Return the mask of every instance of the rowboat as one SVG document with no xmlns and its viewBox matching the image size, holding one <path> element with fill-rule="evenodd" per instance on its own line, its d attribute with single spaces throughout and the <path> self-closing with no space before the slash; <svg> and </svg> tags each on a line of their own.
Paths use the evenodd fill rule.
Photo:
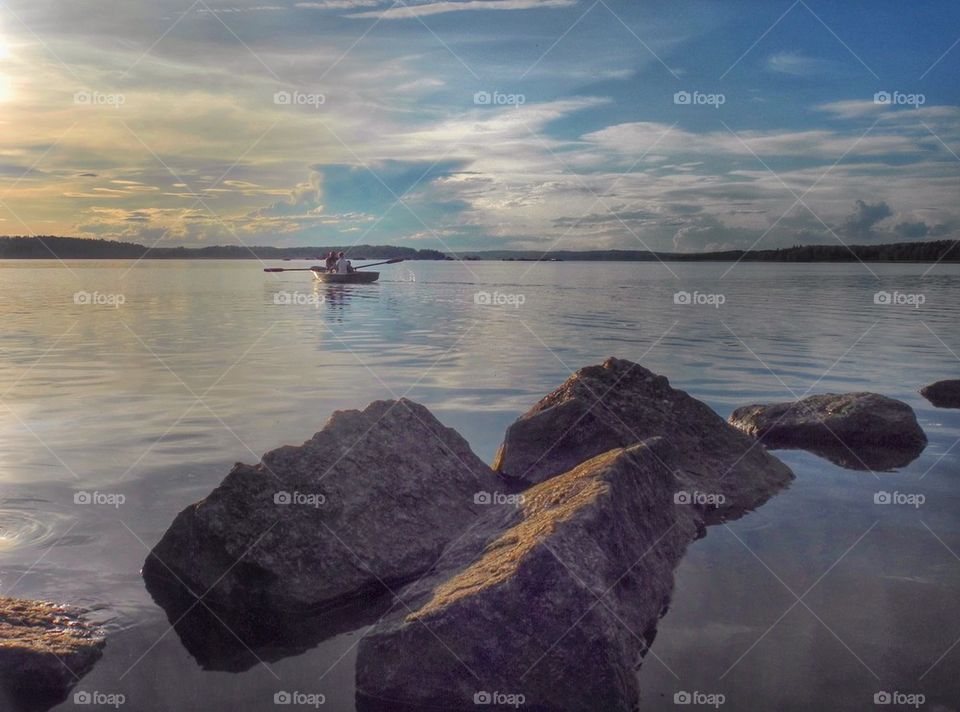
<svg viewBox="0 0 960 712">
<path fill-rule="evenodd" d="M 318 266 L 295 268 L 267 267 L 263 271 L 269 273 L 303 271 L 311 271 L 315 279 L 320 282 L 330 284 L 359 284 L 375 282 L 380 277 L 380 272 L 368 272 L 359 270 L 383 264 L 394 264 L 405 261 L 401 258 L 394 258 L 389 260 L 358 266 L 354 271 L 346 273 L 328 272 L 322 267 Z"/>
<path fill-rule="evenodd" d="M 371 283 L 376 281 L 380 277 L 380 272 L 363 272 L 357 271 L 345 274 L 341 273 L 332 273 L 320 271 L 319 268 L 312 270 L 314 278 L 320 282 L 332 284 L 348 284 Z"/>
</svg>

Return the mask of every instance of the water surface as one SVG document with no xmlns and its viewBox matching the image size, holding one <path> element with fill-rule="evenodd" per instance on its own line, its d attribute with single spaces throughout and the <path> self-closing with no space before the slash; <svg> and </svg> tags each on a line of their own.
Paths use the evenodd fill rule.
<svg viewBox="0 0 960 712">
<path fill-rule="evenodd" d="M 204 669 L 187 651 L 138 576 L 144 556 L 183 507 L 209 493 L 236 461 L 255 462 L 265 450 L 308 439 L 334 410 L 403 395 L 423 403 L 490 462 L 508 424 L 577 368 L 612 356 L 638 360 L 726 416 L 739 405 L 827 391 L 871 390 L 902 399 L 914 407 L 931 443 L 916 461 L 894 472 L 852 471 L 802 451 L 777 451 L 798 475 L 795 484 L 759 510 L 694 542 L 679 568 L 673 601 L 639 673 L 645 709 L 671 708 L 675 692 L 722 693 L 733 709 L 869 709 L 878 690 L 918 692 L 951 710 L 958 699 L 960 560 L 959 411 L 935 409 L 915 392 L 924 384 L 958 374 L 960 267 L 917 265 L 825 265 L 598 263 L 413 262 L 384 268 L 380 284 L 354 287 L 315 287 L 305 273 L 267 275 L 256 261 L 36 262 L 0 262 L 0 593 L 89 605 L 112 633 L 104 657 L 76 689 L 124 693 L 132 710 L 268 710 L 278 689 L 323 693 L 331 710 L 352 710 L 355 631 L 341 632 L 305 652 L 258 663 L 240 673 Z M 927 501 L 919 507 L 874 504 L 876 492 L 922 493 Z M 877 291 L 925 297 L 921 306 L 874 303 Z M 701 304 L 675 304 L 677 291 L 689 292 Z"/>
</svg>

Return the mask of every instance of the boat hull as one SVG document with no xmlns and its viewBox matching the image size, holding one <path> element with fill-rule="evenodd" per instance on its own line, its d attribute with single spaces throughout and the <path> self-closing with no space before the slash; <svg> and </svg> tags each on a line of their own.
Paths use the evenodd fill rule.
<svg viewBox="0 0 960 712">
<path fill-rule="evenodd" d="M 352 284 L 371 283 L 376 281 L 379 278 L 380 272 L 361 272 L 359 271 L 345 274 L 314 271 L 313 274 L 314 278 L 320 282 L 332 284 Z"/>
</svg>

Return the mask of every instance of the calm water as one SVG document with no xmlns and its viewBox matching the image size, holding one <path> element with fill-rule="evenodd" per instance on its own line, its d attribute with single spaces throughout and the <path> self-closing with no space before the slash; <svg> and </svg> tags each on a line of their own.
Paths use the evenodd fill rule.
<svg viewBox="0 0 960 712">
<path fill-rule="evenodd" d="M 406 394 L 462 433 L 480 456 L 490 461 L 508 424 L 577 368 L 613 355 L 640 361 L 726 416 L 738 405 L 823 391 L 874 390 L 911 403 L 931 441 L 912 465 L 896 472 L 855 472 L 799 451 L 777 452 L 797 473 L 796 483 L 758 511 L 695 542 L 678 570 L 674 599 L 640 672 L 645 709 L 671 708 L 677 691 L 724 694 L 726 709 L 869 709 L 878 690 L 925 694 L 928 708 L 955 709 L 960 696 L 960 619 L 955 611 L 960 595 L 960 411 L 934 409 L 915 390 L 930 381 L 958 376 L 960 267 L 908 265 L 739 265 L 726 275 L 729 264 L 412 263 L 385 267 L 379 285 L 316 289 L 306 273 L 266 275 L 257 262 L 108 262 L 0 262 L 0 593 L 87 605 L 112 633 L 104 657 L 76 689 L 126 694 L 128 710 L 265 710 L 279 689 L 324 693 L 328 710 L 353 710 L 354 633 L 339 634 L 308 651 L 234 673 L 201 669 L 146 591 L 138 572 L 145 555 L 182 507 L 208 494 L 235 461 L 255 462 L 263 451 L 308 439 L 334 410 Z M 920 507 L 874 504 L 875 491 L 924 494 Z M 724 296 L 722 306 L 674 304 L 677 290 Z M 922 306 L 874 304 L 879 290 L 924 296 Z M 74 503 L 78 491 L 124 496 L 120 505 Z M 478 290 L 512 303 L 493 306 L 474 303 Z M 90 292 L 92 304 L 75 303 L 76 292 Z"/>
</svg>

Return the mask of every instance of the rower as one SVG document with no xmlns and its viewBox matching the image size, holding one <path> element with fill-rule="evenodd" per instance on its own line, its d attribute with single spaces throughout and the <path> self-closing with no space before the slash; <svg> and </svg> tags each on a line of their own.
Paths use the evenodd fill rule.
<svg viewBox="0 0 960 712">
<path fill-rule="evenodd" d="M 338 274 L 347 274 L 353 271 L 351 265 L 350 261 L 346 258 L 344 252 L 340 251 L 338 255 L 338 260 L 336 264 L 336 270 Z"/>
</svg>

